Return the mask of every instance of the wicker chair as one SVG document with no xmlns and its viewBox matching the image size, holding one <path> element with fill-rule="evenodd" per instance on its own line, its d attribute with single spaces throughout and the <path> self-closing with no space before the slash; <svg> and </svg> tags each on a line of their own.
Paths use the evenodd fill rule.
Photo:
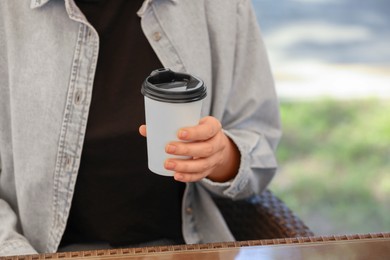
<svg viewBox="0 0 390 260">
<path fill-rule="evenodd" d="M 79 259 L 92 257 L 93 258 L 107 259 L 113 257 L 123 259 L 127 257 L 141 255 L 143 260 L 146 254 L 156 254 L 163 252 L 165 258 L 169 252 L 204 250 L 265 245 L 302 243 L 309 242 L 335 240 L 335 238 L 315 238 L 309 228 L 279 199 L 270 191 L 266 190 L 259 196 L 244 200 L 233 201 L 228 199 L 218 198 L 214 198 L 235 238 L 239 242 L 225 242 L 202 244 L 163 246 L 154 246 L 148 247 L 83 251 L 75 252 L 63 252 L 59 253 L 35 255 L 6 257 L 5 260 L 24 260 L 47 259 Z M 380 234 L 380 237 L 390 237 L 390 234 Z M 355 236 L 350 239 L 357 239 L 361 236 Z"/>
<path fill-rule="evenodd" d="M 279 199 L 269 190 L 265 190 L 260 196 L 256 196 L 249 199 L 234 201 L 222 198 L 213 198 L 219 208 L 233 234 L 238 241 L 268 239 L 306 237 L 314 235 L 312 231 Z"/>
</svg>

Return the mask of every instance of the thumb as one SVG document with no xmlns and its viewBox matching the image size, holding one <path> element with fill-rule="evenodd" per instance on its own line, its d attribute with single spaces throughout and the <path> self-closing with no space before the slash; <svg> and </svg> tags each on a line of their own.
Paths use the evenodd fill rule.
<svg viewBox="0 0 390 260">
<path fill-rule="evenodd" d="M 139 132 L 142 136 L 146 137 L 147 133 L 146 132 L 146 125 L 141 125 L 139 128 Z"/>
</svg>

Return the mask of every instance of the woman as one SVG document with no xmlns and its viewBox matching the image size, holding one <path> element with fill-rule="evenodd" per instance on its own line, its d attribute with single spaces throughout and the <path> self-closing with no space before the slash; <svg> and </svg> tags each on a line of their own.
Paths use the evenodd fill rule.
<svg viewBox="0 0 390 260">
<path fill-rule="evenodd" d="M 26 254 L 101 247 L 135 246 L 148 244 L 201 243 L 235 240 L 212 200 L 211 194 L 237 199 L 260 193 L 272 179 L 277 167 L 274 153 L 280 136 L 278 103 L 265 50 L 250 0 L 170 0 L 104 1 L 42 0 L 22 1 L 0 1 L 0 168 L 0 255 Z M 145 136 L 143 97 L 140 93 L 141 82 L 150 72 L 160 67 L 193 74 L 204 80 L 209 90 L 202 109 L 202 118 L 198 125 L 181 129 L 178 133 L 178 138 L 187 142 L 172 142 L 166 145 L 167 153 L 194 156 L 195 160 L 166 160 L 165 167 L 174 172 L 174 178 L 158 176 L 147 169 L 146 147 L 145 140 L 139 133 Z"/>
</svg>

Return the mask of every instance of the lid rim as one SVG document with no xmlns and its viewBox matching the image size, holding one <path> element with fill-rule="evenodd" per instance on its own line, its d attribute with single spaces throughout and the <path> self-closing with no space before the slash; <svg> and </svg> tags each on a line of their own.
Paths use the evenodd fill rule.
<svg viewBox="0 0 390 260">
<path fill-rule="evenodd" d="M 185 103 L 194 102 L 203 99 L 207 96 L 207 88 L 202 80 L 192 75 L 183 73 L 178 73 L 174 72 L 169 69 L 159 69 L 153 71 L 144 81 L 142 85 L 141 92 L 145 97 L 162 102 L 173 103 Z M 171 82 L 179 82 L 175 80 L 190 82 L 193 83 L 198 83 L 193 87 L 189 88 L 187 84 L 183 84 L 183 87 L 186 87 L 186 90 L 171 90 L 168 88 L 160 88 L 155 85 L 160 84 L 166 83 L 167 86 Z M 158 81 L 160 78 L 161 82 Z"/>
</svg>

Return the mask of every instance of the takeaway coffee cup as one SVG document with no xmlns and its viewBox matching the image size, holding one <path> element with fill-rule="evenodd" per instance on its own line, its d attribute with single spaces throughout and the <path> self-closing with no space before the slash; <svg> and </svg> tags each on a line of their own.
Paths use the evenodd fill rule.
<svg viewBox="0 0 390 260">
<path fill-rule="evenodd" d="M 177 140 L 177 133 L 180 128 L 197 125 L 200 119 L 202 104 L 203 100 L 206 96 L 206 87 L 202 80 L 192 75 L 183 73 L 179 73 L 166 69 L 159 69 L 153 71 L 145 80 L 140 91 L 144 95 L 145 103 L 145 111 L 147 131 L 147 142 L 148 164 L 149 169 L 154 173 L 166 176 L 173 176 L 173 172 L 164 168 L 164 161 L 168 158 L 189 158 L 182 156 L 176 156 L 170 155 L 165 152 L 165 146 L 171 141 Z"/>
</svg>

